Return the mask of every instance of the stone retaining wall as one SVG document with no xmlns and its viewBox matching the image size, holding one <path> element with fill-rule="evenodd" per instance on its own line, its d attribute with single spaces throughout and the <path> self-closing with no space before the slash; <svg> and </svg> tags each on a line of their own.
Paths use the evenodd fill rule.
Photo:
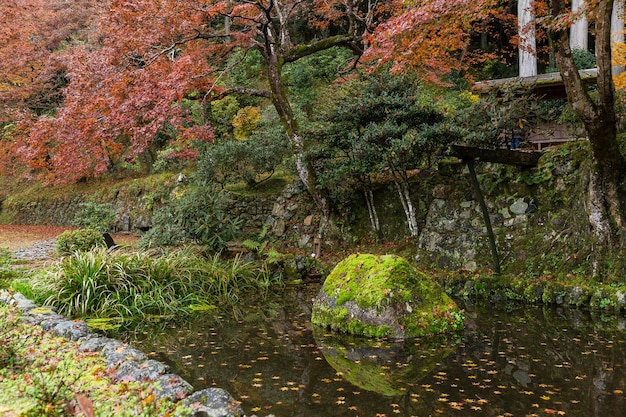
<svg viewBox="0 0 626 417">
<path fill-rule="evenodd" d="M 585 187 L 588 182 L 589 168 L 582 150 L 575 149 L 569 152 L 547 154 L 551 159 L 536 169 L 524 171 L 517 167 L 480 163 L 476 168 L 493 227 L 502 265 L 518 262 L 516 273 L 524 269 L 524 262 L 533 257 L 566 256 L 571 252 L 588 257 L 590 243 L 588 215 L 585 210 Z M 420 231 L 419 236 L 411 240 L 416 261 L 421 265 L 470 270 L 491 267 L 491 254 L 486 228 L 477 197 L 473 193 L 466 166 L 457 161 L 439 164 L 439 171 L 423 170 L 412 177 L 411 195 Z M 153 189 L 146 188 L 146 181 L 125 183 L 90 197 L 82 195 L 60 197 L 53 201 L 36 200 L 18 203 L 9 197 L 3 204 L 3 218 L 11 217 L 13 223 L 68 225 L 80 202 L 92 199 L 113 204 L 118 214 L 118 231 L 127 215 L 133 228 L 150 228 L 152 213 L 159 209 L 159 204 L 171 197 L 184 178 L 171 174 L 154 181 Z M 286 245 L 300 249 L 306 254 L 312 254 L 320 220 L 313 202 L 300 182 L 289 185 L 280 193 L 269 195 L 230 195 L 228 214 L 241 220 L 241 229 L 252 235 L 267 227 L 270 237 L 278 239 Z M 373 236 L 365 203 L 361 194 L 356 191 L 334 217 L 335 228 L 322 245 L 332 245 L 339 241 L 349 244 L 358 243 L 361 238 Z M 402 242 L 410 238 L 405 216 L 393 183 L 380 183 L 375 190 L 374 198 L 381 225 L 381 236 L 388 241 Z"/>
</svg>

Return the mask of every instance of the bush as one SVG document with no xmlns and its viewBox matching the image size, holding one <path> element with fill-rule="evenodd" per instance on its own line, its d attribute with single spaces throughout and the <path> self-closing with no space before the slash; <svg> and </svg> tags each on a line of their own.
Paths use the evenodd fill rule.
<svg viewBox="0 0 626 417">
<path fill-rule="evenodd" d="M 267 122 L 243 140 L 223 140 L 219 142 L 204 145 L 198 160 L 198 174 L 201 179 L 218 183 L 224 188 L 226 184 L 243 181 L 249 188 L 253 188 L 270 178 L 289 152 L 287 137 L 283 129 Z"/>
<path fill-rule="evenodd" d="M 182 188 L 167 202 L 165 206 L 156 212 L 153 218 L 153 226 L 142 238 L 139 245 L 143 247 L 174 246 L 190 243 L 204 245 L 211 251 L 218 252 L 226 247 L 226 242 L 233 239 L 237 230 L 238 222 L 227 215 L 226 210 L 226 195 L 213 184 L 193 184 L 185 188 Z"/>
<path fill-rule="evenodd" d="M 80 204 L 80 210 L 73 222 L 72 225 L 76 227 L 94 229 L 101 232 L 105 232 L 109 231 L 110 226 L 115 222 L 116 214 L 111 204 L 106 203 L 86 202 Z"/>
<path fill-rule="evenodd" d="M 88 251 L 97 247 L 106 247 L 106 245 L 102 233 L 94 229 L 80 229 L 72 231 L 66 231 L 57 237 L 55 246 L 58 253 L 62 255 L 69 255 L 78 251 Z"/>
</svg>

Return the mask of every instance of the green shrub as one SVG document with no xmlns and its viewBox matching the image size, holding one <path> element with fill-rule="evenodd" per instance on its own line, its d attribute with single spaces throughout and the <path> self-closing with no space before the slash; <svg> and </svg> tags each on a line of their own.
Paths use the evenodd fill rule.
<svg viewBox="0 0 626 417">
<path fill-rule="evenodd" d="M 232 139 L 204 145 L 200 150 L 197 168 L 198 174 L 202 179 L 218 183 L 223 187 L 229 183 L 245 182 L 247 187 L 254 188 L 271 177 L 289 152 L 287 137 L 283 130 L 279 128 L 279 124 L 265 123 L 247 138 L 240 140 Z"/>
<path fill-rule="evenodd" d="M 238 227 L 238 220 L 230 218 L 226 212 L 227 195 L 213 184 L 206 183 L 202 184 L 193 184 L 185 188 L 181 188 L 153 217 L 153 227 L 141 238 L 140 247 L 176 246 L 191 243 L 205 245 L 211 251 L 218 252 L 226 247 L 226 242 L 234 238 Z"/>
<path fill-rule="evenodd" d="M 73 220 L 72 225 L 76 227 L 93 229 L 101 232 L 105 232 L 109 231 L 110 226 L 115 222 L 116 214 L 111 204 L 107 203 L 86 202 L 80 204 L 80 209 L 75 219 Z"/>
<path fill-rule="evenodd" d="M 101 232 L 93 229 L 79 229 L 72 231 L 66 231 L 57 237 L 55 246 L 58 253 L 62 255 L 69 255 L 77 251 L 88 251 L 97 247 L 107 247 Z"/>
</svg>

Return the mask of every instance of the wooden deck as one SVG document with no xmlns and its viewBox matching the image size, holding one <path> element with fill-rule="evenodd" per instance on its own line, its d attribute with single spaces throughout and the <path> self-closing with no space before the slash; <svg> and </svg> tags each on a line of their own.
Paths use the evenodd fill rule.
<svg viewBox="0 0 626 417">
<path fill-rule="evenodd" d="M 543 100 L 563 99 L 567 97 L 562 79 L 559 73 L 549 73 L 528 77 L 517 77 L 476 82 L 473 86 L 472 90 L 484 96 L 495 92 L 498 96 L 505 89 L 513 87 L 520 87 L 520 91 L 531 89 L 536 96 Z M 546 123 L 535 127 L 522 138 L 521 148 L 541 151 L 547 147 L 557 145 L 568 142 L 587 139 L 586 134 L 583 129 L 577 128 L 567 125 L 552 123 Z M 582 82 L 586 85 L 591 85 L 597 83 L 598 69 L 594 68 L 579 71 Z M 503 137 L 511 138 L 511 131 L 503 132 Z"/>
<path fill-rule="evenodd" d="M 532 148 L 540 151 L 549 146 L 553 146 L 572 141 L 583 140 L 587 139 L 584 130 L 579 128 L 574 128 L 570 126 L 553 123 L 547 124 L 540 124 L 531 131 L 524 140 L 531 145 Z"/>
</svg>

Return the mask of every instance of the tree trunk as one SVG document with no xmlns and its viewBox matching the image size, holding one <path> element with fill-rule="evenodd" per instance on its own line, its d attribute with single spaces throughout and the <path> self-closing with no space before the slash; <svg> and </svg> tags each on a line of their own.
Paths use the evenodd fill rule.
<svg viewBox="0 0 626 417">
<path fill-rule="evenodd" d="M 394 179 L 394 183 L 396 187 L 402 205 L 406 216 L 407 222 L 411 237 L 415 237 L 418 236 L 419 232 L 414 208 L 410 198 L 410 193 L 407 184 L 404 182 L 400 183 L 398 180 Z"/>
<path fill-rule="evenodd" d="M 380 224 L 379 219 L 374 201 L 373 191 L 369 188 L 364 188 L 363 190 L 368 210 L 369 217 L 371 226 L 377 235 L 380 233 Z"/>
<path fill-rule="evenodd" d="M 266 61 L 268 72 L 268 78 L 272 94 L 271 95 L 272 102 L 287 133 L 291 149 L 294 156 L 299 177 L 314 200 L 321 214 L 318 236 L 321 237 L 326 230 L 330 217 L 330 210 L 327 198 L 322 193 L 317 186 L 317 180 L 315 171 L 311 163 L 306 157 L 306 148 L 299 130 L 298 123 L 294 115 L 289 101 L 286 95 L 281 76 L 283 63 L 283 59 L 275 53 L 271 53 L 266 56 Z"/>
<path fill-rule="evenodd" d="M 588 206 L 589 219 L 599 239 L 603 242 L 624 247 L 626 242 L 626 233 L 622 230 L 626 224 L 626 189 L 623 183 L 626 175 L 626 162 L 619 149 L 617 141 L 616 116 L 614 108 L 615 92 L 612 76 L 611 47 L 611 19 L 614 0 L 602 0 L 598 5 L 595 24 L 596 34 L 596 54 L 598 70 L 598 98 L 596 102 L 591 98 L 581 80 L 573 59 L 568 30 L 552 31 L 551 36 L 559 69 L 565 86 L 568 98 L 575 112 L 584 124 L 590 143 L 595 172 L 594 177 L 590 183 Z M 552 0 L 552 14 L 556 16 L 566 11 L 563 0 Z"/>
</svg>

